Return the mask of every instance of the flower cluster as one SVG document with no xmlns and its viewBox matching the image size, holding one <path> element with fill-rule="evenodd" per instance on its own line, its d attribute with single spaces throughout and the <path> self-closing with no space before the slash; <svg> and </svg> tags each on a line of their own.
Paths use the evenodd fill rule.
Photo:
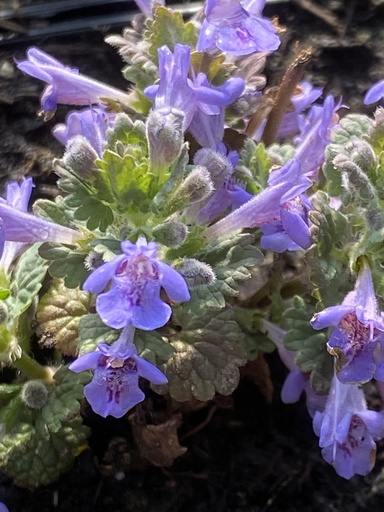
<svg viewBox="0 0 384 512">
<path fill-rule="evenodd" d="M 31 445 L 43 461 L 45 453 L 59 454 L 65 441 L 65 456 L 41 465 L 63 471 L 83 448 L 86 430 L 81 423 L 79 402 L 85 397 L 96 415 L 121 418 L 145 399 L 146 381 L 175 401 L 204 403 L 214 399 L 216 393 L 231 395 L 242 376 L 238 368 L 268 348 L 271 339 L 289 372 L 281 391 L 283 403 L 295 403 L 303 393 L 325 461 L 343 478 L 367 474 L 373 467 L 377 441 L 384 437 L 384 414 L 369 410 L 361 384 L 374 379 L 384 383 L 384 314 L 381 307 L 384 226 L 382 113 L 375 117 L 339 114 L 343 103 L 330 95 L 321 99 L 324 89 L 301 78 L 310 51 L 301 52 L 276 87 L 265 87 L 266 79 L 260 75 L 268 53 L 280 47 L 279 24 L 262 16 L 266 0 L 207 0 L 203 10 L 190 22 L 158 0 L 135 0 L 142 12 L 121 36 L 111 36 L 127 66 L 123 71 L 131 90 L 120 90 L 85 75 L 37 48 L 29 48 L 26 59 L 17 63 L 19 70 L 45 83 L 40 103 L 46 121 L 54 115 L 59 104 L 74 105 L 64 122 L 53 127 L 53 135 L 66 148 L 62 158 L 54 161 L 58 190 L 54 200 L 39 198 L 30 212 L 29 205 L 34 184 L 29 176 L 8 184 L 0 205 L 0 361 L 22 373 L 0 401 L 0 469 L 18 476 L 27 488 L 50 482 L 51 475 L 34 476 L 14 465 Z M 159 399 L 154 408 L 144 402 L 140 417 L 168 424 L 174 410 Z M 50 366 L 39 363 L 35 340 L 43 347 L 55 347 L 58 360 L 54 375 Z M 367 91 L 366 105 L 384 97 L 383 80 Z M 36 433 L 37 443 L 22 443 L 30 432 Z M 139 422 L 135 436 L 139 440 L 143 425 Z"/>
</svg>

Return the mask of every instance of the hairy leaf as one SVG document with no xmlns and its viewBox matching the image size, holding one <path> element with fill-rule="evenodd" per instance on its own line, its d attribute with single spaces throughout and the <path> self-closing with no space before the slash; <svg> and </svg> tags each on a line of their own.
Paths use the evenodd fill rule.
<svg viewBox="0 0 384 512">
<path fill-rule="evenodd" d="M 109 327 L 102 322 L 98 314 L 89 314 L 82 317 L 79 322 L 78 328 L 79 336 L 78 343 L 79 355 L 81 355 L 96 350 L 98 343 L 111 343 L 119 338 L 119 332 Z"/>
<path fill-rule="evenodd" d="M 69 289 L 65 287 L 63 281 L 58 279 L 53 279 L 48 291 L 41 299 L 37 308 L 36 317 L 43 336 L 38 342 L 44 346 L 53 346 L 58 349 L 65 355 L 76 355 L 77 351 L 78 331 L 78 326 L 81 318 L 86 315 L 91 304 L 91 297 L 89 293 L 78 289 Z"/>
<path fill-rule="evenodd" d="M 190 22 L 184 22 L 183 17 L 181 12 L 172 10 L 163 6 L 159 5 L 155 8 L 153 20 L 147 20 L 147 26 L 148 30 L 144 33 L 144 37 L 149 43 L 149 54 L 157 64 L 158 58 L 157 50 L 165 44 L 173 51 L 176 44 L 182 44 L 194 47 L 197 42 L 197 34 L 194 24 Z"/>
<path fill-rule="evenodd" d="M 84 261 L 87 254 L 86 252 L 79 250 L 73 250 L 63 246 L 51 243 L 43 243 L 39 249 L 39 255 L 46 260 L 50 260 L 49 272 L 52 277 L 59 278 L 64 278 L 64 283 L 67 288 L 76 288 L 81 285 L 82 285 L 89 273 L 84 266 Z"/>
<path fill-rule="evenodd" d="M 33 488 L 56 481 L 62 473 L 70 468 L 76 456 L 87 446 L 88 428 L 83 425 L 79 414 L 80 408 L 79 400 L 83 397 L 83 385 L 89 381 L 89 373 L 75 374 L 63 366 L 54 376 L 56 384 L 50 394 L 48 403 L 39 411 L 35 411 L 21 416 L 19 421 L 15 423 L 12 429 L 7 432 L 0 446 L 0 468 L 13 478 L 16 484 L 24 487 Z"/>
<path fill-rule="evenodd" d="M 234 319 L 233 310 L 229 308 L 219 311 L 212 310 L 200 315 L 196 315 L 187 307 L 174 307 L 173 324 L 177 326 L 177 330 L 169 336 L 169 341 L 175 351 L 165 364 L 164 369 L 169 381 L 167 386 L 155 387 L 160 393 L 168 390 L 173 398 L 178 401 L 186 401 L 194 398 L 201 401 L 211 400 L 216 392 L 225 395 L 230 395 L 237 387 L 239 380 L 239 367 L 246 363 L 246 359 L 243 344 L 243 334 Z"/>
<path fill-rule="evenodd" d="M 294 299 L 293 307 L 285 311 L 284 316 L 284 322 L 288 332 L 284 340 L 284 343 L 287 349 L 297 352 L 295 362 L 303 372 L 311 372 L 310 378 L 313 390 L 319 394 L 325 394 L 328 390 L 333 374 L 333 358 L 328 353 L 326 348 L 327 338 L 326 332 L 322 331 L 315 331 L 309 323 L 316 310 L 301 298 L 296 296 Z"/>
<path fill-rule="evenodd" d="M 47 271 L 47 263 L 39 254 L 39 244 L 34 244 L 21 255 L 18 261 L 12 276 L 12 281 L 10 285 L 11 291 L 11 295 L 6 299 L 6 303 L 13 318 L 20 316 L 23 312 L 27 310 L 40 290 Z"/>
</svg>

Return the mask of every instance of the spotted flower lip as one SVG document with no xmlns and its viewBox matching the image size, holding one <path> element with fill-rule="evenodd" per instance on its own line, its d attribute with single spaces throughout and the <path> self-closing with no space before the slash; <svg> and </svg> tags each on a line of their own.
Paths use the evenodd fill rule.
<svg viewBox="0 0 384 512">
<path fill-rule="evenodd" d="M 94 370 L 93 380 L 84 387 L 84 394 L 95 413 L 105 417 L 109 415 L 119 418 L 124 415 L 133 407 L 144 400 L 145 396 L 139 386 L 139 376 L 155 384 L 161 385 L 167 383 L 167 378 L 158 368 L 139 356 L 133 342 L 134 328 L 128 327 L 116 342 L 111 345 L 104 343 L 99 343 L 96 350 L 81 356 L 69 366 L 70 370 L 78 373 L 90 369 Z"/>
<path fill-rule="evenodd" d="M 338 475 L 348 480 L 356 474 L 365 475 L 371 471 L 375 462 L 376 446 L 375 442 L 384 437 L 384 414 L 368 410 L 364 394 L 361 388 L 356 384 L 343 384 L 335 375 L 333 379 L 331 389 L 324 412 L 316 411 L 313 420 L 313 427 L 315 432 L 319 437 L 319 444 L 322 449 L 322 454 L 325 460 L 333 466 Z"/>
<path fill-rule="evenodd" d="M 96 301 L 96 309 L 104 323 L 109 326 L 118 329 L 130 325 L 145 330 L 152 330 L 164 326 L 169 319 L 172 311 L 171 307 L 160 298 L 161 287 L 165 290 L 169 298 L 174 301 L 181 302 L 188 301 L 190 297 L 187 285 L 183 277 L 173 268 L 157 258 L 157 243 L 148 241 L 140 236 L 136 244 L 127 241 L 121 242 L 122 253 L 93 271 L 84 283 L 83 289 L 90 292 L 99 294 Z M 108 290 L 103 292 L 109 286 Z"/>
<path fill-rule="evenodd" d="M 35 47 L 27 49 L 27 59 L 16 64 L 20 70 L 33 77 L 42 80 L 48 84 L 43 93 L 41 99 L 41 105 L 47 119 L 53 116 L 58 104 L 81 105 L 85 105 L 96 104 L 100 102 L 100 98 L 111 98 L 127 104 L 129 97 L 122 91 L 79 73 L 78 69 L 66 66 L 48 54 Z"/>
<path fill-rule="evenodd" d="M 348 293 L 341 305 L 330 307 L 315 315 L 311 321 L 312 328 L 319 330 L 331 326 L 335 326 L 327 345 L 329 352 L 337 358 L 337 375 L 341 382 L 347 383 L 360 382 L 367 382 L 373 377 L 379 380 L 384 380 L 384 358 L 383 354 L 384 340 L 384 320 L 383 315 L 379 310 L 378 302 L 375 295 L 371 271 L 369 265 L 365 262 L 359 274 L 353 291 Z"/>
<path fill-rule="evenodd" d="M 246 55 L 258 51 L 274 51 L 280 46 L 280 40 L 276 33 L 276 29 L 270 21 L 261 15 L 266 0 L 245 0 L 241 1 L 217 0 L 207 0 L 205 11 L 206 18 L 202 25 L 197 46 L 198 51 L 212 50 L 217 48 L 222 51 L 234 55 Z"/>
</svg>

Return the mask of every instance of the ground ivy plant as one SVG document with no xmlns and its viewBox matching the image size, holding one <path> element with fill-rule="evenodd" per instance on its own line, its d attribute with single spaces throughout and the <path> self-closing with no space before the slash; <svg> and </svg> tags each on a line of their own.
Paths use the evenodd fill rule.
<svg viewBox="0 0 384 512">
<path fill-rule="evenodd" d="M 238 386 L 241 367 L 276 348 L 289 372 L 281 393 L 284 403 L 296 402 L 304 392 L 324 459 L 344 478 L 368 474 L 375 462 L 376 442 L 384 436 L 384 414 L 369 409 L 361 385 L 373 379 L 384 382 L 383 246 L 384 236 L 384 116 L 380 107 L 372 117 L 346 113 L 339 101 L 303 79 L 311 50 L 304 50 L 292 60 L 278 88 L 268 88 L 261 73 L 268 55 L 279 47 L 281 27 L 262 16 L 265 0 L 210 0 L 196 17 L 189 21 L 160 2 L 136 0 L 142 12 L 122 34 L 107 38 L 123 58 L 128 90 L 122 91 L 88 77 L 37 48 L 30 48 L 18 69 L 46 83 L 41 99 L 42 115 L 51 120 L 59 103 L 77 106 L 52 133 L 65 147 L 62 158 L 53 162 L 58 191 L 54 199 L 39 199 L 30 207 L 32 178 L 8 183 L 0 202 L 0 360 L 3 371 L 0 389 L 0 469 L 13 477 L 18 485 L 33 488 L 56 480 L 86 447 L 90 429 L 83 424 L 81 406 L 103 417 L 133 417 L 138 410 L 145 421 L 135 425 L 134 438 L 144 440 L 143 429 L 168 424 L 179 404 L 207 403 L 219 395 L 231 395 Z M 367 91 L 366 104 L 378 103 L 384 95 L 384 80 Z M 179 446 L 174 457 L 186 452 Z"/>
</svg>

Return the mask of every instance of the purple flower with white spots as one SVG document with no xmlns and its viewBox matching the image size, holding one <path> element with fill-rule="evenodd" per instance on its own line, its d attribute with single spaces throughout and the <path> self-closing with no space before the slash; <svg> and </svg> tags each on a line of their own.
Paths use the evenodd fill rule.
<svg viewBox="0 0 384 512">
<path fill-rule="evenodd" d="M 46 119 L 50 119 L 54 114 L 58 104 L 81 105 L 99 104 L 101 98 L 109 98 L 120 101 L 123 103 L 128 103 L 128 95 L 121 91 L 89 77 L 79 74 L 78 69 L 65 66 L 53 57 L 37 48 L 33 47 L 27 51 L 27 60 L 17 63 L 17 68 L 35 78 L 42 80 L 48 84 L 43 93 L 41 100 L 41 105 Z"/>
<path fill-rule="evenodd" d="M 105 112 L 101 107 L 93 107 L 78 111 L 73 111 L 68 114 L 65 124 L 63 123 L 58 124 L 53 128 L 52 132 L 55 137 L 61 144 L 66 145 L 71 138 L 77 135 L 82 135 L 88 140 L 99 156 L 101 155 L 106 138 L 107 128 L 112 127 L 115 118 L 115 114 Z"/>
<path fill-rule="evenodd" d="M 364 104 L 368 105 L 380 101 L 384 96 L 384 80 L 380 80 L 380 81 L 370 87 L 366 94 L 364 98 Z"/>
<path fill-rule="evenodd" d="M 371 471 L 375 462 L 376 448 L 376 442 L 384 437 L 384 414 L 368 410 L 363 391 L 357 384 L 344 384 L 335 376 L 332 382 L 332 386 L 324 412 L 316 412 L 313 421 L 314 432 L 319 436 L 319 444 L 322 449 L 322 455 L 325 460 L 334 467 L 337 474 L 346 479 L 350 479 L 354 475 L 365 475 Z"/>
<path fill-rule="evenodd" d="M 2 268 L 7 272 L 10 265 L 20 252 L 25 244 L 37 242 L 53 242 L 73 245 L 82 236 L 74 230 L 37 217 L 27 212 L 28 204 L 33 185 L 32 178 L 26 178 L 20 185 L 16 182 L 12 182 L 7 185 L 7 190 L 6 199 L 0 198 L 0 255 Z M 8 244 L 8 242 L 18 242 L 14 245 Z"/>
<path fill-rule="evenodd" d="M 110 416 L 121 418 L 133 407 L 144 400 L 145 396 L 139 386 L 139 376 L 155 384 L 160 385 L 167 383 L 167 378 L 159 369 L 138 355 L 133 340 L 135 328 L 129 326 L 122 333 L 119 339 L 111 345 L 99 342 L 97 350 L 81 356 L 69 366 L 70 370 L 78 373 L 87 370 L 94 370 L 93 380 L 84 387 L 84 395 L 90 404 L 94 412 L 103 417 Z"/>
<path fill-rule="evenodd" d="M 353 291 L 348 293 L 341 305 L 330 307 L 315 315 L 311 322 L 313 329 L 321 329 L 331 326 L 335 326 L 327 345 L 330 353 L 336 357 L 337 376 L 342 383 L 353 383 L 366 382 L 374 377 L 378 380 L 384 380 L 384 359 L 383 355 L 384 339 L 384 324 L 383 313 L 380 312 L 375 294 L 371 272 L 369 265 L 365 262 L 359 274 Z"/>
<path fill-rule="evenodd" d="M 218 49 L 229 54 L 238 56 L 245 55 L 255 52 L 270 52 L 276 50 L 280 44 L 280 39 L 276 34 L 276 30 L 271 21 L 261 16 L 266 0 L 207 0 L 205 11 L 206 18 L 202 25 L 197 46 L 198 51 L 212 51 Z"/>
<path fill-rule="evenodd" d="M 281 168 L 271 173 L 268 183 L 268 187 L 221 220 L 206 229 L 205 236 L 210 240 L 226 235 L 240 229 L 258 227 L 262 226 L 265 234 L 276 234 L 276 239 L 284 228 L 284 234 L 293 234 L 297 226 L 299 235 L 294 234 L 294 243 L 309 244 L 307 236 L 309 232 L 306 222 L 306 210 L 310 203 L 304 203 L 301 194 L 313 184 L 310 179 L 302 175 L 300 162 L 293 158 Z M 274 233 L 267 233 L 267 226 L 273 224 Z"/>
<path fill-rule="evenodd" d="M 148 243 L 144 237 L 139 237 L 136 244 L 127 241 L 121 242 L 122 253 L 93 271 L 84 283 L 83 289 L 92 293 L 97 293 L 96 309 L 102 320 L 108 326 L 119 329 L 129 325 L 145 330 L 152 330 L 164 326 L 169 319 L 172 311 L 171 307 L 160 298 L 160 292 L 163 287 L 170 300 L 180 302 L 189 301 L 190 295 L 185 280 L 174 268 L 157 259 L 157 245 L 154 241 Z"/>
</svg>

